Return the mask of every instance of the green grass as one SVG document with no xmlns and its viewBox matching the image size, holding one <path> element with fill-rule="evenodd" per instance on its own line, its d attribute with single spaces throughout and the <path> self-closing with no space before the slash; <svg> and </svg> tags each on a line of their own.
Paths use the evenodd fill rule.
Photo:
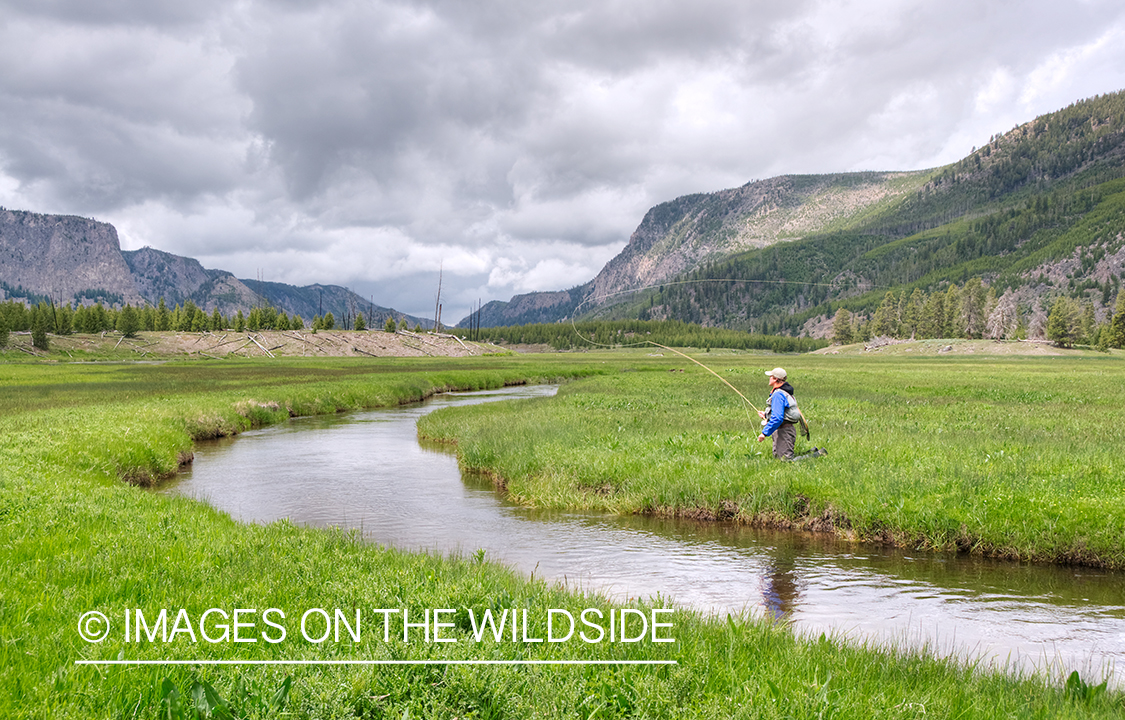
<svg viewBox="0 0 1125 720">
<path fill-rule="evenodd" d="M 785 361 L 813 430 L 812 445 L 829 448 L 828 458 L 785 465 L 772 460 L 769 443 L 755 443 L 759 422 L 738 396 L 702 369 L 683 361 L 684 372 L 642 372 L 593 378 L 564 387 L 557 398 L 525 403 L 443 410 L 425 417 L 419 426 L 426 436 L 457 442 L 461 464 L 500 477 L 513 497 L 533 506 L 601 508 L 617 512 L 737 517 L 743 521 L 834 528 L 843 535 L 925 549 L 959 549 L 1008 558 L 1125 567 L 1125 453 L 1125 363 L 1115 358 L 912 358 L 886 359 L 804 356 Z M 714 355 L 708 363 L 764 408 L 766 358 Z"/>
<path fill-rule="evenodd" d="M 478 557 L 444 558 L 401 552 L 364 543 L 355 534 L 295 527 L 288 522 L 245 526 L 197 501 L 152 494 L 121 479 L 151 480 L 172 470 L 195 438 L 234 431 L 300 414 L 400 403 L 442 388 L 484 388 L 514 382 L 605 374 L 599 392 L 582 392 L 580 384 L 566 385 L 558 406 L 584 398 L 599 410 L 604 443 L 613 442 L 605 419 L 635 413 L 639 386 L 670 393 L 678 383 L 703 391 L 702 378 L 666 371 L 676 363 L 642 356 L 589 354 L 580 356 L 429 361 L 296 360 L 141 366 L 0 366 L 0 568 L 0 717 L 156 717 L 175 687 L 174 717 L 196 717 L 195 707 L 217 707 L 211 688 L 246 717 L 276 717 L 273 694 L 285 696 L 286 717 L 477 717 L 762 717 L 1114 717 L 1125 709 L 1121 693 L 1099 691 L 1089 678 L 1055 686 L 1033 677 L 982 671 L 913 652 L 878 651 L 828 638 L 799 640 L 784 626 L 745 620 L 710 619 L 676 611 L 673 644 L 471 643 L 463 621 L 447 632 L 457 643 L 383 643 L 366 634 L 364 642 L 206 643 L 125 643 L 117 633 L 101 644 L 86 644 L 77 633 L 78 618 L 89 609 L 117 618 L 128 608 L 187 610 L 196 619 L 208 608 L 282 608 L 293 614 L 308 608 L 526 608 L 535 616 L 549 608 L 610 608 L 608 601 L 530 580 Z M 672 667 L 490 666 L 359 667 L 81 666 L 76 659 L 476 659 L 480 658 L 678 660 Z M 740 414 L 719 392 L 706 403 L 716 428 Z M 799 392 L 811 401 L 822 378 L 802 358 Z M 690 424 L 679 429 L 682 452 L 701 456 L 705 444 Z M 706 400 L 672 394 L 666 404 L 679 405 Z"/>
</svg>

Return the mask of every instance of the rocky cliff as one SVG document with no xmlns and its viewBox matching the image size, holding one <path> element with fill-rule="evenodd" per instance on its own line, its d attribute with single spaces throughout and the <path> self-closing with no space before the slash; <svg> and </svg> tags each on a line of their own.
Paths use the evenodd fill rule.
<svg viewBox="0 0 1125 720">
<path fill-rule="evenodd" d="M 651 208 L 620 254 L 611 260 L 594 279 L 593 299 L 600 302 L 624 291 L 654 285 L 673 278 L 704 263 L 743 251 L 801 238 L 810 234 L 843 228 L 876 209 L 921 187 L 929 173 L 925 172 L 904 173 L 856 173 L 804 176 L 781 176 L 714 193 L 690 195 Z"/>
<path fill-rule="evenodd" d="M 239 279 L 227 271 L 204 268 L 197 260 L 146 247 L 135 251 L 122 251 L 116 230 L 112 225 L 85 218 L 0 209 L 0 300 L 13 299 L 33 303 L 48 299 L 60 303 L 91 303 L 99 301 L 110 306 L 158 304 L 162 297 L 169 308 L 191 301 L 209 313 L 216 309 L 229 316 L 267 302 L 288 313 L 310 320 L 317 314 L 332 312 L 340 323 L 363 311 L 369 326 L 382 325 L 389 315 L 399 319 L 405 315 L 393 309 L 378 306 L 342 287 L 333 285 L 296 286 Z M 406 315 L 409 323 L 429 327 L 433 321 Z"/>
<path fill-rule="evenodd" d="M 45 215 L 22 211 L 0 210 L 0 281 L 10 288 L 20 288 L 59 301 L 69 301 L 73 299 L 99 299 L 136 304 L 143 302 L 129 268 L 122 255 L 116 229 L 109 224 L 75 216 Z"/>
</svg>

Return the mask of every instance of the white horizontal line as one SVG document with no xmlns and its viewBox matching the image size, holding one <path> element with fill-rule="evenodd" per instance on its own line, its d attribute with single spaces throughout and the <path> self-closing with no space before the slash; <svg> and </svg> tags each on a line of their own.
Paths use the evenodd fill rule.
<svg viewBox="0 0 1125 720">
<path fill-rule="evenodd" d="M 76 660 L 75 665 L 679 665 L 677 660 L 215 660 L 194 659 L 190 660 Z"/>
</svg>

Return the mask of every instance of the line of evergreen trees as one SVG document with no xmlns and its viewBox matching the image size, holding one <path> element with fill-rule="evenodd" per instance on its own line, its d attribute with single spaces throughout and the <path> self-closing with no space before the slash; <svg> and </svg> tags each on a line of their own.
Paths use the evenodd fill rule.
<svg viewBox="0 0 1125 720">
<path fill-rule="evenodd" d="M 297 330 L 306 328 L 306 322 L 297 314 L 291 315 L 269 305 L 253 308 L 245 315 L 241 309 L 233 315 L 224 315 L 216 308 L 209 314 L 189 300 L 169 310 L 162 297 L 156 306 L 135 307 L 128 304 L 118 307 L 106 306 L 99 302 L 89 305 L 56 304 L 47 300 L 29 305 L 17 300 L 0 302 L 0 347 L 6 346 L 11 332 L 32 332 L 33 346 L 45 350 L 49 349 L 48 335 L 94 334 L 115 331 L 131 338 L 141 331 L 210 332 L 222 331 Z M 323 316 L 316 316 L 309 327 L 314 331 L 336 329 L 336 319 L 329 311 Z M 366 330 L 366 320 L 361 312 L 354 317 L 354 330 Z M 406 326 L 405 317 L 401 323 Z"/>
<path fill-rule="evenodd" d="M 881 303 L 869 318 L 840 307 L 833 318 L 832 339 L 833 344 L 848 344 L 881 336 L 901 339 L 956 338 L 1022 339 L 1045 338 L 1064 348 L 1085 343 L 1103 349 L 1125 347 L 1125 289 L 1118 292 L 1115 310 L 1099 323 L 1093 302 L 1062 294 L 1051 301 L 1049 311 L 1037 300 L 1029 306 L 1021 306 L 1019 293 L 1010 288 L 998 297 L 995 288 L 985 286 L 980 278 L 971 278 L 962 287 L 953 282 L 946 290 L 929 293 L 917 288 L 908 296 L 905 290 L 898 293 L 886 292 Z"/>
<path fill-rule="evenodd" d="M 216 308 L 209 314 L 190 301 L 169 310 L 162 298 L 157 306 L 134 307 L 127 304 L 118 308 L 104 306 L 100 302 L 90 305 L 55 304 L 44 301 L 30 306 L 18 301 L 0 302 L 0 327 L 5 335 L 12 331 L 31 331 L 35 341 L 37 333 L 63 335 L 78 333 L 94 334 L 103 332 L 116 331 L 130 337 L 141 331 L 167 331 L 196 332 L 226 330 L 242 331 L 303 329 L 306 322 L 298 315 L 289 316 L 284 312 L 270 306 L 256 307 L 246 315 L 240 310 L 232 316 L 225 316 Z M 313 329 L 333 329 L 334 320 L 329 312 L 324 318 L 317 317 L 313 324 Z"/>
<path fill-rule="evenodd" d="M 587 347 L 619 347 L 641 345 L 648 341 L 671 347 L 680 347 L 742 349 L 766 349 L 778 352 L 806 352 L 827 346 L 827 341 L 809 338 L 753 334 L 727 329 L 705 327 L 676 320 L 608 320 L 591 322 L 536 324 L 513 326 L 484 327 L 476 330 L 476 338 L 484 342 L 522 344 L 545 344 L 559 350 Z M 450 332 L 465 336 L 468 330 L 453 328 Z"/>
</svg>

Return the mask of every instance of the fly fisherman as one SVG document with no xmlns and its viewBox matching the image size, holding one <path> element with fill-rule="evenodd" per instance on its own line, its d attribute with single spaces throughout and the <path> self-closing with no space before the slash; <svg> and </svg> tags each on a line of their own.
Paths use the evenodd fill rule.
<svg viewBox="0 0 1125 720">
<path fill-rule="evenodd" d="M 779 367 L 765 373 L 771 390 L 768 401 L 770 406 L 768 417 L 765 411 L 757 412 L 764 422 L 764 426 L 756 441 L 761 442 L 767 437 L 773 436 L 773 454 L 776 459 L 792 460 L 797 436 L 796 426 L 800 420 L 800 412 L 793 394 L 792 386 L 788 384 L 786 371 Z"/>
</svg>

